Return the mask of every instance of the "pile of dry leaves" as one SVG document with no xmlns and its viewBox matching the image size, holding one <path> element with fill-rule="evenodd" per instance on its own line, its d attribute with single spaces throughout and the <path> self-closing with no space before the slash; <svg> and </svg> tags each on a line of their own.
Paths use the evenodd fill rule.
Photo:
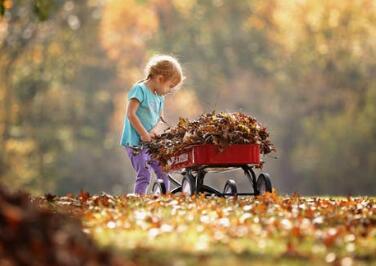
<svg viewBox="0 0 376 266">
<path fill-rule="evenodd" d="M 110 252 L 99 250 L 94 243 L 82 230 L 82 226 L 80 221 L 64 214 L 51 212 L 50 210 L 38 208 L 30 203 L 30 199 L 27 194 L 19 193 L 11 194 L 0 187 L 0 265 L 119 265 Z"/>
<path fill-rule="evenodd" d="M 190 121 L 181 117 L 177 126 L 167 129 L 164 133 L 157 137 L 151 142 L 145 144 L 153 158 L 159 160 L 162 165 L 166 166 L 169 159 L 186 148 L 192 145 L 203 144 L 213 144 L 218 145 L 221 150 L 231 144 L 259 144 L 261 149 L 261 153 L 266 154 L 276 150 L 275 149 L 269 138 L 269 134 L 266 128 L 261 125 L 257 120 L 250 116 L 239 112 L 231 113 L 227 113 L 223 112 L 219 113 L 212 112 L 203 114 L 196 120 Z"/>
</svg>

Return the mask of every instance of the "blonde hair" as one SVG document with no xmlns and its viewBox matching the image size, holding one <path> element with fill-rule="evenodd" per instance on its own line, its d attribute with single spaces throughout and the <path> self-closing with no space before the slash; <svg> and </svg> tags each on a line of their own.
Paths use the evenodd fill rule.
<svg viewBox="0 0 376 266">
<path fill-rule="evenodd" d="M 149 59 L 144 70 L 145 78 L 139 82 L 145 81 L 158 75 L 162 75 L 165 81 L 170 80 L 176 81 L 176 86 L 173 88 L 178 89 L 185 78 L 183 75 L 182 67 L 176 58 L 172 56 L 168 55 L 156 55 Z"/>
</svg>

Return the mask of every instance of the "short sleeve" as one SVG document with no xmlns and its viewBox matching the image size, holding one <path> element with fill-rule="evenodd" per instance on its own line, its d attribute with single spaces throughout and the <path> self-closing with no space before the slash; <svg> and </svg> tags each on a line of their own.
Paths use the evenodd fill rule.
<svg viewBox="0 0 376 266">
<path fill-rule="evenodd" d="M 137 99 L 141 104 L 144 99 L 144 93 L 141 86 L 137 84 L 136 85 L 132 87 L 130 91 L 128 93 L 128 100 L 132 99 L 133 98 Z"/>
</svg>

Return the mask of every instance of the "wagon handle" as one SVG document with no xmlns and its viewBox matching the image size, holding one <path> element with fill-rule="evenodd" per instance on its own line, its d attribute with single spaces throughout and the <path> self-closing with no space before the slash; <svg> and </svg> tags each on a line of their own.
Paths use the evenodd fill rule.
<svg viewBox="0 0 376 266">
<path fill-rule="evenodd" d="M 274 159 L 278 159 L 278 156 L 273 156 L 269 154 L 264 154 L 261 156 L 266 157 Z"/>
</svg>

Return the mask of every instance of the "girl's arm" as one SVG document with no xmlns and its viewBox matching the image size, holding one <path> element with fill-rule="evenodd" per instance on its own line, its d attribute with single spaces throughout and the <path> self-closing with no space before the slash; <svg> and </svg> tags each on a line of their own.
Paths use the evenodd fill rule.
<svg viewBox="0 0 376 266">
<path fill-rule="evenodd" d="M 150 135 L 143 126 L 136 114 L 136 112 L 140 104 L 138 100 L 132 98 L 132 99 L 129 100 L 129 103 L 127 109 L 127 116 L 130 122 L 140 136 L 142 141 L 151 141 L 151 137 Z"/>
<path fill-rule="evenodd" d="M 162 122 L 165 123 L 166 123 L 164 112 L 164 107 L 161 108 L 161 113 L 160 117 Z"/>
<path fill-rule="evenodd" d="M 159 135 L 161 130 L 160 126 L 161 127 L 164 124 L 166 124 L 164 116 L 164 107 L 162 107 L 161 110 L 160 116 L 160 120 L 158 122 L 155 126 L 150 132 L 151 137 L 153 138 Z"/>
</svg>

